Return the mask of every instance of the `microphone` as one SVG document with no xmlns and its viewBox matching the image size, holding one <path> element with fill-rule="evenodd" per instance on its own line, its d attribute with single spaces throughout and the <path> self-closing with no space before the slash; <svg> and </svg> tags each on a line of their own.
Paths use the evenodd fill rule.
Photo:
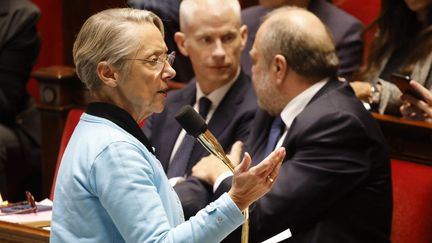
<svg viewBox="0 0 432 243">
<path fill-rule="evenodd" d="M 182 107 L 176 115 L 175 118 L 185 130 L 188 134 L 196 138 L 205 149 L 218 158 L 233 172 L 234 171 L 234 167 L 232 163 L 226 155 L 222 147 L 213 134 L 209 131 L 206 123 L 202 117 L 189 105 L 187 105 Z"/>
<path fill-rule="evenodd" d="M 188 134 L 196 138 L 201 144 L 205 149 L 218 158 L 229 168 L 231 172 L 234 172 L 234 167 L 231 161 L 229 160 L 220 144 L 214 136 L 208 129 L 207 125 L 205 121 L 190 105 L 187 105 L 182 107 L 178 113 L 176 114 L 175 118 L 185 130 Z M 249 239 L 249 209 L 247 208 L 242 212 L 245 217 L 245 221 L 242 227 L 241 239 L 241 243 L 248 243 Z"/>
</svg>

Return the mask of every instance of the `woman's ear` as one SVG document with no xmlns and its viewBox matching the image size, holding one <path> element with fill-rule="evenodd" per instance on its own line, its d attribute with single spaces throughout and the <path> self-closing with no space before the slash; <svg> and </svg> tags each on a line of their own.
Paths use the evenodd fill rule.
<svg viewBox="0 0 432 243">
<path fill-rule="evenodd" d="M 185 56 L 188 56 L 188 53 L 185 44 L 185 34 L 182 32 L 176 32 L 174 36 L 174 39 L 180 52 Z"/>
<path fill-rule="evenodd" d="M 277 54 L 273 59 L 272 67 L 275 79 L 274 77 L 274 79 L 277 85 L 281 85 L 285 79 L 287 75 L 288 69 L 289 71 L 288 64 L 286 58 L 282 55 L 281 54 Z"/>
<path fill-rule="evenodd" d="M 112 66 L 105 61 L 101 62 L 99 62 L 96 69 L 99 79 L 106 85 L 110 87 L 115 87 L 118 85 L 118 81 L 119 77 L 117 73 Z"/>
</svg>

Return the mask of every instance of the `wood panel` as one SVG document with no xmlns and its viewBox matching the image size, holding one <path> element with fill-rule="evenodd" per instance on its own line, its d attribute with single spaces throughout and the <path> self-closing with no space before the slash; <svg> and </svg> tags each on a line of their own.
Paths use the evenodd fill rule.
<svg viewBox="0 0 432 243">
<path fill-rule="evenodd" d="M 38 228 L 2 221 L 0 221 L 0 242 L 5 243 L 49 243 L 50 231 Z"/>
<path fill-rule="evenodd" d="M 83 85 L 77 77 L 75 73 L 75 69 L 71 67 L 55 66 L 40 69 L 32 73 L 32 76 L 39 81 L 40 93 L 40 101 L 37 106 L 41 114 L 41 126 L 42 172 L 42 194 L 43 198 L 48 198 L 50 194 L 61 139 L 67 115 L 69 110 L 75 107 L 84 107 L 89 101 L 89 96 Z"/>
<path fill-rule="evenodd" d="M 395 159 L 410 161 L 432 165 L 432 123 L 402 119 L 402 118 L 374 113 L 373 116 L 377 119 L 386 138 L 390 151 L 391 157 Z"/>
<path fill-rule="evenodd" d="M 90 1 L 84 0 L 79 0 L 71 1 L 63 0 L 63 14 L 64 18 L 63 23 L 64 49 L 64 64 L 66 65 L 73 66 L 72 48 L 76 37 L 82 25 L 87 18 L 96 13 L 102 10 L 110 8 L 119 7 L 127 7 L 127 0 L 94 0 Z"/>
</svg>

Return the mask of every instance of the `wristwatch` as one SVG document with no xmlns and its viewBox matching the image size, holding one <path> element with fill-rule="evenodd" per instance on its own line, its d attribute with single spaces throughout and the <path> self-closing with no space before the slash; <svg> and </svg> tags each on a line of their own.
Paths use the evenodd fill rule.
<svg viewBox="0 0 432 243">
<path fill-rule="evenodd" d="M 380 101 L 381 95 L 381 91 L 382 87 L 381 85 L 377 83 L 374 83 L 370 85 L 370 89 L 369 104 L 373 107 L 378 105 Z"/>
</svg>

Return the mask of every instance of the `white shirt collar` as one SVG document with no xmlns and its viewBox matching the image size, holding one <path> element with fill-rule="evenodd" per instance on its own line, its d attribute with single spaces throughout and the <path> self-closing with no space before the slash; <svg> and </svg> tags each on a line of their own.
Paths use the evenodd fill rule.
<svg viewBox="0 0 432 243">
<path fill-rule="evenodd" d="M 297 116 L 299 114 L 300 114 L 316 93 L 327 83 L 329 79 L 327 78 L 326 78 L 314 84 L 308 88 L 298 95 L 287 104 L 281 113 L 281 117 L 285 124 L 288 129 L 291 125 L 293 121 Z"/>
<path fill-rule="evenodd" d="M 194 107 L 197 111 L 198 102 L 201 97 L 206 96 L 212 103 L 211 107 L 210 108 L 207 121 L 211 118 L 215 110 L 221 102 L 224 97 L 231 87 L 235 82 L 240 74 L 240 68 L 239 68 L 235 77 L 231 81 L 224 85 L 218 88 L 209 94 L 205 96 L 201 89 L 198 82 L 196 82 L 196 98 Z"/>
</svg>

